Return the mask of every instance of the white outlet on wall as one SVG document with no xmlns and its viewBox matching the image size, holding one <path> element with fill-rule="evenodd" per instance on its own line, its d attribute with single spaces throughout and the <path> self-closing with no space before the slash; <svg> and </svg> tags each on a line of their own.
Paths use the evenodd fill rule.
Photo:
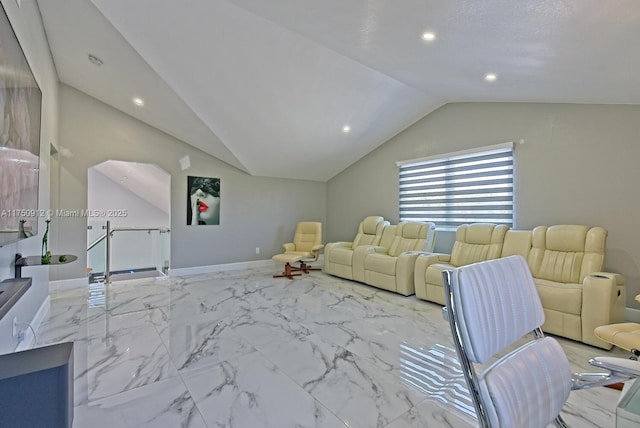
<svg viewBox="0 0 640 428">
<path fill-rule="evenodd" d="M 256 247 L 256 251 L 255 249 L 256 254 L 260 254 L 260 248 L 258 247 Z"/>
</svg>

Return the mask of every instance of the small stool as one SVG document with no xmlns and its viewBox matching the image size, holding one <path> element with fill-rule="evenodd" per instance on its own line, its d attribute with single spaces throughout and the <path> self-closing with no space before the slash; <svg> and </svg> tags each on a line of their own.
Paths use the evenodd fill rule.
<svg viewBox="0 0 640 428">
<path fill-rule="evenodd" d="M 285 269 L 283 273 L 278 275 L 274 275 L 273 278 L 285 277 L 292 280 L 294 276 L 301 276 L 303 273 L 292 273 L 294 272 L 298 272 L 302 270 L 301 268 L 291 266 L 291 262 L 292 263 L 300 262 L 303 256 L 294 254 L 280 254 L 272 256 L 273 261 L 285 263 Z"/>
</svg>

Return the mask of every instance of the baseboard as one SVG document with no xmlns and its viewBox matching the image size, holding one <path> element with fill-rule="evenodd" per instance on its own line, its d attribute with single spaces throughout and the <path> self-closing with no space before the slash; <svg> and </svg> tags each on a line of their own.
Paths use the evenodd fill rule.
<svg viewBox="0 0 640 428">
<path fill-rule="evenodd" d="M 276 263 L 270 259 L 266 260 L 262 260 L 241 262 L 213 265 L 189 267 L 185 268 L 173 268 L 169 269 L 169 277 L 194 275 L 198 274 L 238 270 L 256 268 L 275 267 Z M 49 282 L 49 288 L 50 292 L 68 289 L 79 288 L 88 286 L 88 278 L 74 278 L 76 279 L 58 280 Z M 313 265 L 323 266 L 323 255 L 321 254 L 318 259 Z"/>
<path fill-rule="evenodd" d="M 274 266 L 274 262 L 271 260 L 261 260 L 257 261 L 252 261 L 223 264 L 182 268 L 171 268 L 169 271 L 169 277 L 194 275 L 198 274 L 246 269 L 251 268 L 255 268 L 270 267 Z"/>
<path fill-rule="evenodd" d="M 640 310 L 638 309 L 631 308 L 627 307 L 625 313 L 625 320 L 631 322 L 635 322 L 640 323 Z"/>
<path fill-rule="evenodd" d="M 79 278 L 69 279 L 63 280 L 49 281 L 49 291 L 51 292 L 69 289 L 88 287 L 88 277 L 83 277 Z"/>
<path fill-rule="evenodd" d="M 50 308 L 50 298 L 51 297 L 47 296 L 34 316 L 30 324 L 33 329 L 29 328 L 28 327 L 24 329 L 25 336 L 24 340 L 19 343 L 14 352 L 30 349 L 36 345 L 36 336 L 34 336 L 34 332 L 37 332 L 41 324 L 46 317 L 49 312 Z"/>
</svg>

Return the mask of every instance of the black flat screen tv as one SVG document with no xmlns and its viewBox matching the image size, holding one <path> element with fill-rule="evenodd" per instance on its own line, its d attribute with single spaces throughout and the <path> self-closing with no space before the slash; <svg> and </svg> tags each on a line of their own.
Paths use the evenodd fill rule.
<svg viewBox="0 0 640 428">
<path fill-rule="evenodd" d="M 6 13 L 4 7 L 0 6 L 1 11 L 0 16 L 0 246 L 22 239 L 37 235 L 38 220 L 44 213 L 38 209 L 38 195 L 40 160 L 40 138 L 42 94 Z"/>
</svg>

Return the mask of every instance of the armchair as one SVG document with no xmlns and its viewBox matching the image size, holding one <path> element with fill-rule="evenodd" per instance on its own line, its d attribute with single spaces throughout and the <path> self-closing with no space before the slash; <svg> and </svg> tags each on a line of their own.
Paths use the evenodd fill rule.
<svg viewBox="0 0 640 428">
<path fill-rule="evenodd" d="M 335 242 L 327 244 L 324 249 L 324 271 L 326 273 L 348 279 L 353 279 L 353 262 L 354 250 L 358 247 L 364 245 L 370 245 L 377 246 L 380 242 L 383 228 L 389 225 L 389 222 L 384 220 L 382 216 L 368 216 L 359 224 L 357 233 L 352 242 Z"/>
<path fill-rule="evenodd" d="M 281 277 L 285 277 L 291 279 L 295 276 L 300 276 L 302 272 L 307 273 L 312 270 L 321 270 L 318 268 L 313 268 L 307 264 L 317 261 L 320 251 L 324 246 L 322 243 L 322 223 L 318 222 L 311 222 L 305 221 L 297 224 L 293 242 L 283 244 L 285 252 L 272 257 L 273 261 L 285 263 L 285 269 L 283 273 L 278 275 L 274 275 L 274 278 Z M 297 262 L 301 264 L 297 267 L 290 265 Z"/>
<path fill-rule="evenodd" d="M 415 293 L 418 298 L 435 302 L 441 304 L 445 304 L 445 300 L 442 273 L 447 270 L 481 261 L 493 259 L 500 257 L 503 243 L 508 226 L 487 223 L 463 224 L 456 229 L 456 241 L 453 246 L 451 255 L 436 253 L 419 256 L 415 263 Z"/>
<path fill-rule="evenodd" d="M 552 423 L 559 427 L 568 427 L 559 414 L 571 391 L 625 381 L 640 376 L 640 363 L 623 358 L 597 357 L 590 360 L 590 364 L 608 371 L 599 373 L 571 373 L 569 362 L 562 348 L 554 338 L 544 336 L 540 328 L 544 321 L 545 314 L 526 260 L 521 256 L 510 256 L 503 258 L 474 264 L 447 271 L 443 275 L 447 307 L 443 313 L 449 322 L 455 346 L 476 411 L 479 424 L 482 428 L 517 427 L 543 428 Z M 522 337 L 530 333 L 530 340 L 523 344 Z"/>
<path fill-rule="evenodd" d="M 607 233 L 602 227 L 591 227 L 580 225 L 556 225 L 552 226 L 539 226 L 533 229 L 532 246 L 527 259 L 545 313 L 545 322 L 541 329 L 547 333 L 555 334 L 610 350 L 611 344 L 598 338 L 593 332 L 597 326 L 623 322 L 626 302 L 625 278 L 618 274 L 602 272 L 604 262 L 605 244 Z"/>
</svg>

